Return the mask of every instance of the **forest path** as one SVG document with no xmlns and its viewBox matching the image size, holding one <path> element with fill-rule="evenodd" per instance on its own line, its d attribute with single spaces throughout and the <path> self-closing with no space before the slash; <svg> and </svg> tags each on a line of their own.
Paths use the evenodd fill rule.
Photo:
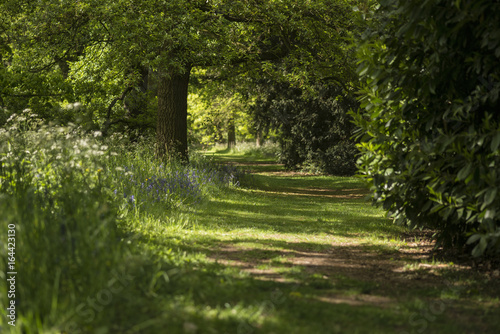
<svg viewBox="0 0 500 334">
<path fill-rule="evenodd" d="M 368 303 L 381 306 L 391 302 L 389 296 L 399 287 L 425 288 L 434 284 L 437 277 L 434 271 L 449 265 L 441 263 L 432 263 L 432 243 L 425 233 L 406 233 L 383 216 L 382 212 L 372 207 L 366 199 L 368 192 L 357 179 L 317 175 L 308 173 L 285 171 L 282 165 L 267 161 L 249 161 L 244 158 L 240 160 L 231 155 L 225 159 L 219 156 L 219 160 L 245 170 L 251 176 L 242 181 L 243 188 L 248 188 L 250 193 L 265 200 L 267 206 L 248 207 L 246 212 L 249 217 L 255 216 L 255 225 L 259 227 L 262 216 L 277 224 L 272 232 L 260 234 L 258 238 L 238 238 L 230 242 L 224 242 L 211 257 L 219 263 L 238 267 L 258 279 L 283 282 L 292 281 L 305 285 L 331 286 L 341 284 L 361 293 L 326 294 L 320 299 L 327 302 L 355 304 Z M 289 228 L 281 226 L 288 224 L 295 226 Z"/>
<path fill-rule="evenodd" d="M 404 228 L 393 224 L 380 209 L 373 207 L 367 199 L 368 191 L 359 179 L 354 177 L 339 177 L 289 172 L 271 160 L 232 154 L 215 154 L 214 161 L 235 166 L 248 171 L 241 181 L 241 185 L 213 198 L 202 208 L 196 209 L 196 225 L 192 233 L 197 237 L 185 249 L 204 253 L 206 258 L 218 271 L 246 277 L 240 288 L 251 293 L 237 300 L 259 305 L 263 323 L 278 324 L 281 329 L 268 332 L 313 333 L 420 333 L 428 329 L 427 333 L 496 333 L 500 327 L 500 321 L 496 315 L 500 310 L 500 281 L 494 271 L 472 271 L 473 261 L 438 257 L 432 251 L 433 244 L 428 233 L 409 232 Z M 257 333 L 260 326 L 255 322 L 247 333 Z"/>
</svg>

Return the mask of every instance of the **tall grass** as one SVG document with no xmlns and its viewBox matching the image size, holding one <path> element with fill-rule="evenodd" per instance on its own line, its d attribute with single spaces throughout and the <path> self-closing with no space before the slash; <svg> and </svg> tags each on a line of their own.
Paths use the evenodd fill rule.
<svg viewBox="0 0 500 334">
<path fill-rule="evenodd" d="M 144 141 L 130 146 L 124 138 L 115 137 L 103 140 L 98 132 L 87 134 L 74 127 L 59 127 L 46 125 L 28 110 L 10 118 L 5 128 L 0 129 L 0 234 L 2 238 L 0 253 L 0 279 L 5 282 L 9 269 L 7 234 L 8 226 L 15 226 L 15 259 L 16 283 L 15 300 L 17 320 L 15 328 L 7 324 L 6 306 L 9 302 L 6 285 L 0 285 L 0 328 L 8 328 L 20 333 L 50 332 L 51 328 L 58 332 L 86 328 L 85 332 L 92 332 L 88 324 L 91 314 L 93 323 L 98 324 L 104 313 L 85 308 L 89 296 L 101 295 L 107 297 L 111 290 L 103 290 L 116 280 L 117 272 L 123 272 L 129 263 L 133 250 L 129 235 L 123 230 L 128 220 L 140 219 L 142 213 L 169 216 L 171 211 L 178 207 L 197 204 L 221 189 L 237 184 L 237 176 L 233 170 L 221 170 L 215 165 L 195 158 L 193 165 L 187 166 L 174 162 L 162 163 L 154 159 L 153 148 Z M 160 265 L 147 275 L 155 276 L 165 268 Z"/>
<path fill-rule="evenodd" d="M 143 211 L 162 211 L 188 205 L 195 205 L 224 187 L 238 185 L 238 179 L 241 175 L 239 171 L 233 168 L 225 166 L 220 166 L 211 162 L 200 155 L 193 155 L 189 166 L 176 161 L 162 162 L 155 158 L 154 147 L 146 143 L 146 138 L 134 144 L 130 144 L 115 140 L 111 146 L 120 151 L 120 154 L 114 156 L 112 160 L 113 169 L 112 170 L 115 188 L 113 192 L 119 198 L 123 197 L 123 203 L 133 207 L 142 207 Z"/>
<path fill-rule="evenodd" d="M 37 332 L 39 324 L 55 325 L 63 319 L 70 306 L 109 278 L 108 268 L 116 267 L 121 259 L 121 248 L 116 227 L 118 208 L 114 201 L 110 200 L 111 179 L 104 171 L 110 159 L 108 148 L 91 137 L 84 137 L 78 131 L 59 127 L 51 127 L 44 125 L 32 115 L 26 114 L 12 116 L 8 123 L 8 128 L 0 130 L 0 183 L 1 237 L 6 236 L 9 223 L 15 225 L 16 290 L 15 297 L 18 320 L 16 327 L 27 332 Z M 1 279 L 5 279 L 7 268 L 7 244 L 2 239 L 1 260 Z M 7 294 L 2 284 L 0 296 L 3 305 L 7 305 Z"/>
</svg>

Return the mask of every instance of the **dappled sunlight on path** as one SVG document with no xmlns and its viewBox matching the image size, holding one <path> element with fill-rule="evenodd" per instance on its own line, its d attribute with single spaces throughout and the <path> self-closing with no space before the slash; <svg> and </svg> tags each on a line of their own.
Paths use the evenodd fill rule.
<svg viewBox="0 0 500 334">
<path fill-rule="evenodd" d="M 444 328 L 471 328 L 465 319 L 477 319 L 484 309 L 499 310 L 499 301 L 492 296 L 500 296 L 500 283 L 490 278 L 474 288 L 477 300 L 473 304 L 469 295 L 471 289 L 465 280 L 473 274 L 471 260 L 458 263 L 438 257 L 429 231 L 415 232 L 394 224 L 392 220 L 387 218 L 382 210 L 371 206 L 367 199 L 369 192 L 358 178 L 350 177 L 336 177 L 283 171 L 283 167 L 268 162 L 253 164 L 243 159 L 234 164 L 251 171 L 241 181 L 241 188 L 228 190 L 223 196 L 212 198 L 206 206 L 196 211 L 196 234 L 206 234 L 207 240 L 197 248 L 211 265 L 233 270 L 259 284 L 270 284 L 283 293 L 288 307 L 300 303 L 304 313 L 333 310 L 349 323 L 353 317 L 374 317 L 363 321 L 371 326 L 387 328 L 386 321 L 392 323 L 390 332 L 399 333 L 415 329 L 411 321 L 412 314 L 427 309 L 437 301 L 446 301 L 446 314 L 432 315 L 436 320 L 425 322 L 434 328 L 433 333 L 438 333 Z M 335 320 L 320 316 L 341 332 L 342 325 L 335 327 Z M 470 282 L 479 282 L 477 277 Z M 188 240 L 185 247 L 190 247 Z"/>
</svg>

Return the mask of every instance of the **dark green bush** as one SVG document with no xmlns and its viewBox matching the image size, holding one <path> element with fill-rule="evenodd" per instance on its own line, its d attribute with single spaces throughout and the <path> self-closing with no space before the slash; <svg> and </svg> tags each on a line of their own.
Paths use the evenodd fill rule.
<svg viewBox="0 0 500 334">
<path fill-rule="evenodd" d="M 312 94 L 282 83 L 268 83 L 264 92 L 254 106 L 255 117 L 261 128 L 266 126 L 276 130 L 281 147 L 280 161 L 289 169 L 301 169 L 338 175 L 353 175 L 356 170 L 356 150 L 354 146 L 354 142 L 351 138 L 353 128 L 352 119 L 346 112 L 357 107 L 356 101 L 345 94 L 341 87 L 330 85 L 316 85 Z"/>
<path fill-rule="evenodd" d="M 500 183 L 500 43 L 500 2 L 495 0 L 431 1 L 409 0 L 382 0 L 378 13 L 378 22 L 365 34 L 360 53 L 362 61 L 358 70 L 365 84 L 362 93 L 362 108 L 355 117 L 364 135 L 363 141 L 359 146 L 363 154 L 359 161 L 360 171 L 372 185 L 374 202 L 381 205 L 395 217 L 397 222 L 420 228 L 429 227 L 437 230 L 438 245 L 453 246 L 473 245 L 472 255 L 477 256 L 487 253 L 498 254 L 500 250 L 500 194 L 498 190 Z"/>
</svg>

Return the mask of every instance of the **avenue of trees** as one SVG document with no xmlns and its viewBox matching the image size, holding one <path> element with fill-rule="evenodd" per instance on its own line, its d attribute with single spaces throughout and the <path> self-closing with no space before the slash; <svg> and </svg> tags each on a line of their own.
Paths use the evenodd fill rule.
<svg viewBox="0 0 500 334">
<path fill-rule="evenodd" d="M 469 246 L 475 256 L 500 251 L 500 196 L 498 192 L 500 155 L 500 3 L 496 0 L 379 0 L 321 0 L 307 1 L 285 0 L 81 0 L 3 0 L 0 5 L 0 126 L 12 115 L 27 109 L 44 119 L 65 124 L 75 123 L 88 130 L 100 130 L 104 136 L 125 131 L 154 138 L 157 158 L 189 160 L 188 141 L 203 142 L 203 138 L 235 144 L 237 132 L 259 140 L 272 133 L 281 146 L 281 159 L 289 169 L 313 164 L 322 172 L 350 176 L 358 169 L 372 187 L 374 202 L 381 205 L 401 224 L 436 230 L 441 245 Z M 188 102 L 194 98 L 196 106 L 188 118 Z"/>
</svg>

